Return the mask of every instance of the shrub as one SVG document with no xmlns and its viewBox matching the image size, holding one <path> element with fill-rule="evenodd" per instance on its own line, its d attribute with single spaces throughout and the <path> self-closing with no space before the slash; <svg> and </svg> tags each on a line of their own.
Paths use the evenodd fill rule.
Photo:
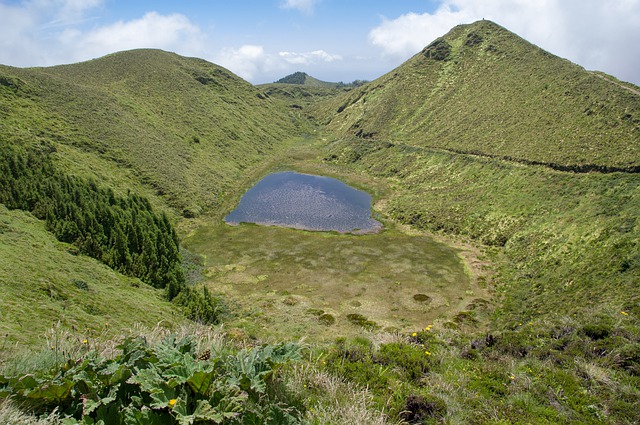
<svg viewBox="0 0 640 425">
<path fill-rule="evenodd" d="M 323 324 L 327 326 L 333 325 L 334 324 L 336 320 L 334 316 L 330 314 L 326 313 L 324 313 L 319 316 L 319 321 Z"/>
<path fill-rule="evenodd" d="M 191 287 L 186 287 L 178 294 L 174 300 L 177 304 L 183 306 L 183 311 L 186 317 L 199 323 L 218 324 L 225 316 L 229 314 L 229 308 L 222 298 L 212 296 L 208 288 L 203 286 L 201 291 Z"/>
<path fill-rule="evenodd" d="M 407 399 L 405 408 L 401 415 L 401 419 L 411 424 L 425 423 L 425 421 L 431 418 L 442 418 L 446 414 L 447 408 L 446 403 L 440 398 L 433 396 L 410 395 Z"/>
<path fill-rule="evenodd" d="M 351 313 L 346 316 L 349 321 L 356 326 L 360 326 L 366 329 L 370 330 L 374 330 L 380 327 L 374 322 L 369 320 L 364 316 L 360 314 L 356 313 Z"/>
<path fill-rule="evenodd" d="M 417 302 L 426 304 L 431 302 L 431 297 L 425 294 L 424 294 L 418 293 L 420 294 L 415 294 L 413 295 L 413 299 Z"/>
<path fill-rule="evenodd" d="M 381 364 L 393 366 L 397 370 L 409 380 L 417 380 L 429 371 L 429 364 L 428 357 L 423 350 L 412 345 L 397 343 L 389 343 L 381 346 L 379 350 L 374 356 L 374 361 Z"/>
</svg>

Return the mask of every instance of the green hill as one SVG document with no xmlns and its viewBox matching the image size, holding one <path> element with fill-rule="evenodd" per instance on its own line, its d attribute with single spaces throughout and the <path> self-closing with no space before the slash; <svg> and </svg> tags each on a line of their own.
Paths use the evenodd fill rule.
<svg viewBox="0 0 640 425">
<path fill-rule="evenodd" d="M 157 50 L 137 50 L 114 54 L 84 63 L 46 68 L 21 69 L 0 66 L 1 91 L 3 108 L 0 134 L 10 142 L 20 140 L 33 143 L 32 129 L 41 137 L 63 146 L 68 154 L 80 156 L 90 152 L 93 161 L 110 164 L 91 167 L 100 170 L 115 163 L 121 175 L 134 174 L 136 180 L 150 187 L 171 205 L 189 215 L 216 204 L 242 172 L 273 152 L 295 132 L 294 120 L 272 103 L 263 92 L 223 68 L 199 59 L 187 58 Z"/>
<path fill-rule="evenodd" d="M 601 169 L 638 171 L 640 166 L 640 109 L 638 101 L 638 87 L 628 84 L 624 86 L 553 55 L 537 47 L 490 21 L 480 21 L 473 24 L 457 26 L 444 36 L 436 40 L 404 64 L 375 81 L 327 103 L 319 112 L 330 129 L 338 134 L 405 144 L 416 147 L 443 149 L 452 152 L 467 153 L 537 164 L 548 164 L 560 169 L 583 171 Z"/>
<path fill-rule="evenodd" d="M 293 84 L 297 85 L 320 86 L 334 86 L 334 83 L 324 82 L 316 79 L 303 72 L 295 72 L 276 81 L 275 80 L 275 84 Z"/>
<path fill-rule="evenodd" d="M 314 112 L 320 115 L 336 139 L 327 147 L 325 158 L 330 163 L 349 164 L 370 175 L 391 180 L 397 188 L 384 205 L 388 214 L 415 227 L 467 237 L 498 248 L 508 259 L 503 271 L 505 320 L 527 321 L 541 312 L 591 315 L 602 309 L 636 308 L 640 295 L 637 290 L 640 262 L 638 173 L 640 162 L 640 97 L 631 85 L 623 86 L 548 53 L 491 22 L 483 21 L 458 26 L 395 70 L 361 88 L 314 106 Z"/>
<path fill-rule="evenodd" d="M 357 80 L 347 84 L 343 82 L 328 82 L 319 80 L 311 76 L 304 72 L 295 72 L 274 82 L 274 84 L 278 84 L 301 85 L 311 87 L 340 88 L 353 88 L 364 84 L 367 82 L 363 80 Z"/>
<path fill-rule="evenodd" d="M 284 105 L 294 111 L 298 111 L 320 101 L 335 97 L 356 87 L 363 85 L 366 81 L 357 80 L 348 84 L 341 82 L 337 83 L 321 81 L 303 72 L 295 72 L 273 83 L 259 85 L 270 97 L 281 100 Z"/>
<path fill-rule="evenodd" d="M 478 355 L 486 378 L 494 371 L 509 369 L 508 357 L 518 369 L 550 362 L 559 368 L 545 374 L 565 374 L 578 387 L 588 388 L 590 380 L 618 376 L 614 399 L 594 389 L 605 407 L 617 411 L 608 417 L 587 415 L 578 420 L 565 416 L 550 399 L 535 394 L 537 390 L 499 395 L 500 390 L 478 390 L 475 385 L 488 385 L 466 375 L 475 384 L 463 385 L 465 397 L 474 398 L 481 392 L 494 395 L 468 407 L 463 422 L 490 422 L 488 405 L 510 405 L 498 415 L 511 424 L 528 415 L 540 422 L 632 423 L 638 419 L 618 407 L 640 394 L 635 390 L 624 391 L 625 382 L 638 387 L 636 363 L 640 360 L 638 316 L 640 312 L 640 200 L 638 167 L 640 159 L 640 98 L 637 87 L 584 69 L 544 51 L 493 23 L 482 21 L 454 28 L 397 69 L 363 87 L 313 106 L 312 111 L 324 125 L 330 142 L 325 149 L 326 163 L 345 165 L 354 171 L 389 182 L 395 189 L 380 207 L 387 215 L 414 228 L 481 242 L 493 264 L 493 283 L 497 304 L 487 332 L 483 337 L 475 305 L 470 305 L 464 325 L 476 329 L 458 355 L 466 359 Z M 442 397 L 448 397 L 448 388 L 435 377 L 424 384 Z M 583 364 L 583 378 L 566 373 L 570 364 Z M 576 393 L 571 397 L 578 405 L 587 401 Z M 527 379 L 515 372 L 508 379 Z M 632 375 L 616 375 L 618 370 L 628 371 Z M 449 367 L 457 361 L 448 356 Z M 604 375 L 596 379 L 595 368 Z"/>
</svg>

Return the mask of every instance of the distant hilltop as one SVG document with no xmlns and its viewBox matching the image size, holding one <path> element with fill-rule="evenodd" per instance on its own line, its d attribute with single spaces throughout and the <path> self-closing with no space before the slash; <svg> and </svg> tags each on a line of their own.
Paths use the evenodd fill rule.
<svg viewBox="0 0 640 425">
<path fill-rule="evenodd" d="M 333 88 L 354 87 L 358 87 L 367 83 L 367 80 L 356 80 L 350 83 L 338 82 L 327 82 L 319 80 L 311 76 L 304 72 L 296 72 L 274 82 L 277 84 L 289 84 L 302 85 L 314 87 L 328 87 Z"/>
</svg>

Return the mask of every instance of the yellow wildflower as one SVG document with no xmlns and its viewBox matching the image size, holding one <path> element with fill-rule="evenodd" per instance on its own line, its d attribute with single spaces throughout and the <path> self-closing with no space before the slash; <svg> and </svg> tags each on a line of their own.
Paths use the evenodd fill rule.
<svg viewBox="0 0 640 425">
<path fill-rule="evenodd" d="M 417 335 L 416 331 L 415 333 L 414 331 L 412 334 L 412 337 L 416 337 Z"/>
<path fill-rule="evenodd" d="M 623 315 L 628 316 L 628 313 L 625 311 L 621 311 L 622 316 Z"/>
<path fill-rule="evenodd" d="M 88 345 L 88 340 L 87 339 L 83 339 L 82 343 L 86 345 L 87 343 Z"/>
<path fill-rule="evenodd" d="M 168 403 L 170 408 L 173 408 L 175 405 L 177 401 L 177 399 L 170 399 Z"/>
<path fill-rule="evenodd" d="M 425 355 L 430 356 L 431 354 L 431 352 L 427 351 L 425 351 Z"/>
</svg>

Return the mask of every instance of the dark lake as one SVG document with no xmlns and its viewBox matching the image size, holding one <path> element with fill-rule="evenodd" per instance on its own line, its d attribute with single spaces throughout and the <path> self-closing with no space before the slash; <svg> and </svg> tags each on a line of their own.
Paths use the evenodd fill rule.
<svg viewBox="0 0 640 425">
<path fill-rule="evenodd" d="M 371 196 L 365 192 L 353 188 L 338 180 L 328 177 L 288 172 L 282 172 L 269 175 L 264 178 L 243 195 L 237 208 L 224 218 L 228 224 L 251 223 L 318 231 L 335 231 L 343 233 L 370 233 L 379 231 L 382 227 L 381 223 L 371 218 Z"/>
</svg>

